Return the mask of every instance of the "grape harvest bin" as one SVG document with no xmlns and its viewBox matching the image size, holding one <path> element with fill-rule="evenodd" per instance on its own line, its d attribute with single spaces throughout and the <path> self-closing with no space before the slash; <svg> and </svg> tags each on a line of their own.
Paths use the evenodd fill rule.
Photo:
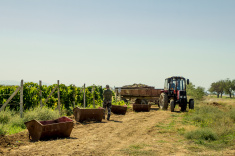
<svg viewBox="0 0 235 156">
<path fill-rule="evenodd" d="M 29 121 L 24 123 L 28 129 L 29 135 L 32 139 L 34 141 L 42 140 L 47 139 L 45 140 L 52 138 L 60 138 L 69 137 L 73 128 L 73 120 L 70 119 L 66 117 L 62 117 L 55 120 L 40 121 L 34 120 Z"/>
<path fill-rule="evenodd" d="M 127 110 L 127 106 L 126 105 L 122 106 L 116 105 L 112 105 L 111 110 L 111 112 L 115 113 L 113 114 L 118 114 L 125 115 Z"/>
<path fill-rule="evenodd" d="M 141 112 L 141 111 L 145 112 L 149 112 L 151 108 L 151 104 L 133 104 L 133 111 L 137 112 Z"/>
<path fill-rule="evenodd" d="M 93 109 L 82 109 L 77 107 L 73 109 L 73 113 L 76 121 L 78 122 L 82 122 L 86 120 L 89 121 L 93 120 L 96 121 L 101 122 L 103 117 L 104 111 L 104 109 L 103 108 Z"/>
</svg>

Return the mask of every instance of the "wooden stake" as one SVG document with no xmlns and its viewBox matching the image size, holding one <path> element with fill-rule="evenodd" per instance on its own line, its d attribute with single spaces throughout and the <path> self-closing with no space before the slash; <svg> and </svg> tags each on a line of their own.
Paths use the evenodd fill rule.
<svg viewBox="0 0 235 156">
<path fill-rule="evenodd" d="M 20 116 L 22 119 L 23 115 L 23 80 L 21 80 L 21 84 L 20 95 Z"/>
<path fill-rule="evenodd" d="M 58 107 L 57 107 L 59 111 L 59 115 L 60 113 L 60 93 L 59 80 L 57 80 L 57 84 L 58 92 Z"/>
<path fill-rule="evenodd" d="M 119 101 L 121 101 L 121 91 L 119 90 L 120 91 L 119 94 Z"/>
<path fill-rule="evenodd" d="M 92 88 L 93 96 L 93 108 L 95 108 L 95 86 L 93 84 L 93 90 Z"/>
<path fill-rule="evenodd" d="M 40 106 L 43 107 L 42 100 L 42 89 L 41 91 L 42 82 L 43 81 L 39 80 L 39 92 L 40 102 Z"/>
<path fill-rule="evenodd" d="M 84 109 L 86 106 L 85 102 L 86 102 L 85 89 L 85 82 L 84 85 Z"/>
<path fill-rule="evenodd" d="M 75 85 L 73 85 L 74 92 L 73 95 L 73 108 L 75 108 Z"/>
<path fill-rule="evenodd" d="M 55 91 L 56 90 L 58 86 L 54 86 L 56 87 L 54 88 L 53 89 L 47 98 L 44 102 L 45 105 L 49 99 Z"/>
<path fill-rule="evenodd" d="M 115 97 L 115 104 L 117 101 L 117 92 L 115 87 L 114 85 Z"/>
<path fill-rule="evenodd" d="M 0 109 L 0 112 L 3 110 L 10 101 L 18 92 L 21 88 L 21 86 L 17 88 L 14 92 L 3 105 Z"/>
</svg>

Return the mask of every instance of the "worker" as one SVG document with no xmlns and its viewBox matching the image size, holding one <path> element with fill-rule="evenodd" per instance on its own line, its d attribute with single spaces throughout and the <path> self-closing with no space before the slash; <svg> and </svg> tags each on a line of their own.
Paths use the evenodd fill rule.
<svg viewBox="0 0 235 156">
<path fill-rule="evenodd" d="M 106 89 L 103 94 L 103 98 L 104 98 L 103 102 L 103 106 L 104 110 L 103 119 L 105 119 L 105 114 L 106 106 L 108 111 L 107 117 L 107 120 L 111 119 L 110 118 L 111 113 L 112 99 L 112 92 L 109 87 L 109 85 L 106 85 Z"/>
<path fill-rule="evenodd" d="M 170 84 L 170 86 L 171 90 L 175 90 L 175 83 L 174 82 Z"/>
</svg>

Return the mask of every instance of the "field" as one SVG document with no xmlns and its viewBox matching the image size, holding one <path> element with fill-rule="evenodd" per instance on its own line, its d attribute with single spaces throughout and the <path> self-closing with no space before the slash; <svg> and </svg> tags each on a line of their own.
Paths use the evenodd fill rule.
<svg viewBox="0 0 235 156">
<path fill-rule="evenodd" d="M 208 97 L 201 101 L 196 103 L 195 111 L 179 112 L 180 108 L 176 108 L 176 112 L 165 111 L 159 110 L 157 106 L 153 105 L 150 112 L 141 112 L 137 113 L 129 109 L 125 116 L 116 115 L 112 114 L 110 121 L 104 120 L 100 123 L 90 122 L 80 123 L 76 123 L 72 132 L 70 138 L 60 139 L 45 141 L 32 142 L 28 140 L 28 135 L 27 130 L 11 135 L 2 136 L 0 139 L 0 153 L 4 155 L 235 155 L 235 134 L 234 130 L 235 116 L 235 112 L 234 107 L 235 103 L 235 99 L 219 99 L 212 97 Z M 69 116 L 73 119 L 73 116 Z"/>
</svg>

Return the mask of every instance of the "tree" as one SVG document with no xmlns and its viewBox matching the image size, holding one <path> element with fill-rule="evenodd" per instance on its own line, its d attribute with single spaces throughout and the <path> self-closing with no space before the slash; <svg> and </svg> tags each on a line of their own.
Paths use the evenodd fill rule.
<svg viewBox="0 0 235 156">
<path fill-rule="evenodd" d="M 225 85 L 224 89 L 226 94 L 229 94 L 230 99 L 232 96 L 233 91 L 235 91 L 235 80 L 232 81 L 228 79 L 226 80 L 225 81 Z"/>
<path fill-rule="evenodd" d="M 209 90 L 211 93 L 216 93 L 217 95 L 217 97 L 218 99 L 220 94 L 222 99 L 222 94 L 224 93 L 225 83 L 225 81 L 224 80 L 220 80 L 220 81 L 215 82 L 211 84 L 211 86 Z"/>
<path fill-rule="evenodd" d="M 224 80 L 221 80 L 217 83 L 219 83 L 219 88 L 221 96 L 222 99 L 222 94 L 223 94 L 225 90 L 225 85 L 226 87 L 225 82 Z"/>
<path fill-rule="evenodd" d="M 219 98 L 220 90 L 220 86 L 218 82 L 213 82 L 211 85 L 210 89 L 209 87 L 209 92 L 214 93 L 218 94 L 217 95 L 217 98 Z"/>
<path fill-rule="evenodd" d="M 196 88 L 195 85 L 194 85 L 190 82 L 189 86 L 188 84 L 187 87 L 187 94 L 188 96 L 192 96 L 194 99 L 198 100 L 202 100 L 202 99 L 205 94 L 205 88 L 201 87 L 200 86 Z"/>
</svg>

